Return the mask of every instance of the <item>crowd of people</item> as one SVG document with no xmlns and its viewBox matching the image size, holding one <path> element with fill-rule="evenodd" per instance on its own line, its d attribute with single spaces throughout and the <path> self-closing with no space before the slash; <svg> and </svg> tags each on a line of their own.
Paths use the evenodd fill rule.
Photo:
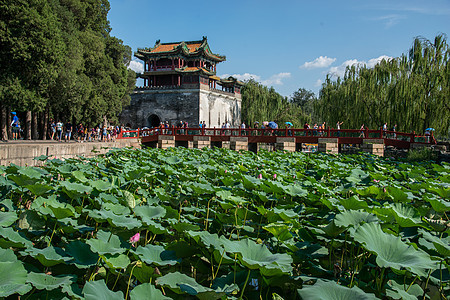
<svg viewBox="0 0 450 300">
<path fill-rule="evenodd" d="M 102 126 L 100 125 L 90 128 L 80 123 L 74 126 L 71 122 L 62 123 L 61 121 L 55 122 L 55 120 L 51 120 L 49 125 L 50 133 L 50 139 L 53 140 L 69 142 L 72 139 L 78 142 L 105 141 L 105 142 L 114 141 L 122 130 L 120 126 Z"/>
</svg>

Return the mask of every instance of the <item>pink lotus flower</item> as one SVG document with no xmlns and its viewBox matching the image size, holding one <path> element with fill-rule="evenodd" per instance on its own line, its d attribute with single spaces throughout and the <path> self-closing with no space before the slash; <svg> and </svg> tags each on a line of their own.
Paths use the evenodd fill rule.
<svg viewBox="0 0 450 300">
<path fill-rule="evenodd" d="M 258 179 L 262 179 L 262 175 L 261 172 L 258 176 Z"/>
<path fill-rule="evenodd" d="M 134 247 L 135 247 L 135 243 L 137 243 L 140 239 L 140 233 L 136 233 L 136 234 L 132 236 L 129 240 L 130 242 L 133 246 Z"/>
<path fill-rule="evenodd" d="M 374 180 L 376 179 L 372 180 L 377 183 L 381 182 L 379 181 L 381 180 Z"/>
<path fill-rule="evenodd" d="M 226 173 L 229 171 L 225 170 L 225 174 Z"/>
<path fill-rule="evenodd" d="M 273 179 L 276 179 L 277 178 L 277 174 L 274 174 L 273 177 Z"/>
</svg>

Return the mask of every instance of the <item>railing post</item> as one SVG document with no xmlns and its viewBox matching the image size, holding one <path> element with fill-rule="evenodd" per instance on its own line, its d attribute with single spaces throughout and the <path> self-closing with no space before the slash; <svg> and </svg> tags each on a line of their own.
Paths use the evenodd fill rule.
<svg viewBox="0 0 450 300">
<path fill-rule="evenodd" d="M 414 130 L 410 137 L 410 142 L 413 143 L 415 142 L 415 132 Z"/>
<path fill-rule="evenodd" d="M 330 136 L 330 127 L 328 127 L 327 134 L 328 139 Z"/>
<path fill-rule="evenodd" d="M 137 137 L 138 139 L 141 135 L 140 134 L 140 130 L 142 129 L 138 128 Z"/>
<path fill-rule="evenodd" d="M 368 128 L 367 127 L 365 128 L 364 137 L 367 138 L 368 138 Z"/>
</svg>

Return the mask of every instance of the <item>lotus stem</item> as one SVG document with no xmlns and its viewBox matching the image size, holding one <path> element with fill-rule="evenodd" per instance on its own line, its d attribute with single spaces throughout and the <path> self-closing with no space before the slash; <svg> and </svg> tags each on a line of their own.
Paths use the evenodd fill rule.
<svg viewBox="0 0 450 300">
<path fill-rule="evenodd" d="M 249 269 L 246 280 L 242 289 L 241 294 L 239 298 L 239 299 L 243 299 L 243 295 L 248 282 L 251 270 Z"/>
<path fill-rule="evenodd" d="M 414 283 L 415 281 L 419 276 L 418 274 L 411 283 L 406 290 L 407 293 L 408 291 Z"/>
<path fill-rule="evenodd" d="M 431 273 L 431 268 L 428 273 L 428 274 L 425 286 L 423 290 L 424 290 L 423 296 L 423 300 L 427 299 L 426 298 L 426 291 L 428 284 Z"/>
<path fill-rule="evenodd" d="M 128 299 L 129 288 L 130 286 L 131 279 L 133 272 L 134 268 L 138 265 L 136 263 L 131 270 L 128 282 L 127 289 L 125 297 L 125 300 Z"/>
<path fill-rule="evenodd" d="M 49 241 L 47 247 L 50 247 L 53 236 L 56 228 L 57 222 L 56 220 L 54 227 Z"/>
</svg>

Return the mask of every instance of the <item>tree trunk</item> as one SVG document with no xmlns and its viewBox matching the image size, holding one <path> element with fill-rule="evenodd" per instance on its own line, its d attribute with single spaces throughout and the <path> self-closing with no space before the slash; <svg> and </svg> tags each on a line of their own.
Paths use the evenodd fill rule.
<svg viewBox="0 0 450 300">
<path fill-rule="evenodd" d="M 45 110 L 42 114 L 42 123 L 43 121 L 42 132 L 43 132 L 42 139 L 45 140 L 47 139 L 48 130 L 49 118 L 48 119 L 49 113 L 49 105 L 47 105 Z"/>
<path fill-rule="evenodd" d="M 7 133 L 8 125 L 9 125 L 7 121 L 8 118 L 7 117 L 8 113 L 7 108 L 5 105 L 1 105 L 0 103 L 0 117 L 1 121 L 0 126 L 1 130 L 0 131 L 0 135 L 2 140 L 8 140 L 8 131 Z"/>
<path fill-rule="evenodd" d="M 39 139 L 38 130 L 38 121 L 37 116 L 39 115 L 35 112 L 32 112 L 32 138 L 33 140 L 37 140 Z"/>
<path fill-rule="evenodd" d="M 31 140 L 31 133 L 32 113 L 31 111 L 27 111 L 26 114 L 25 124 L 24 139 L 29 140 Z"/>
<path fill-rule="evenodd" d="M 10 123 L 12 122 L 11 117 L 10 111 L 10 106 L 6 106 L 6 122 L 7 132 L 7 136 L 10 137 L 12 136 L 12 127 L 8 125 L 12 124 Z"/>
</svg>

